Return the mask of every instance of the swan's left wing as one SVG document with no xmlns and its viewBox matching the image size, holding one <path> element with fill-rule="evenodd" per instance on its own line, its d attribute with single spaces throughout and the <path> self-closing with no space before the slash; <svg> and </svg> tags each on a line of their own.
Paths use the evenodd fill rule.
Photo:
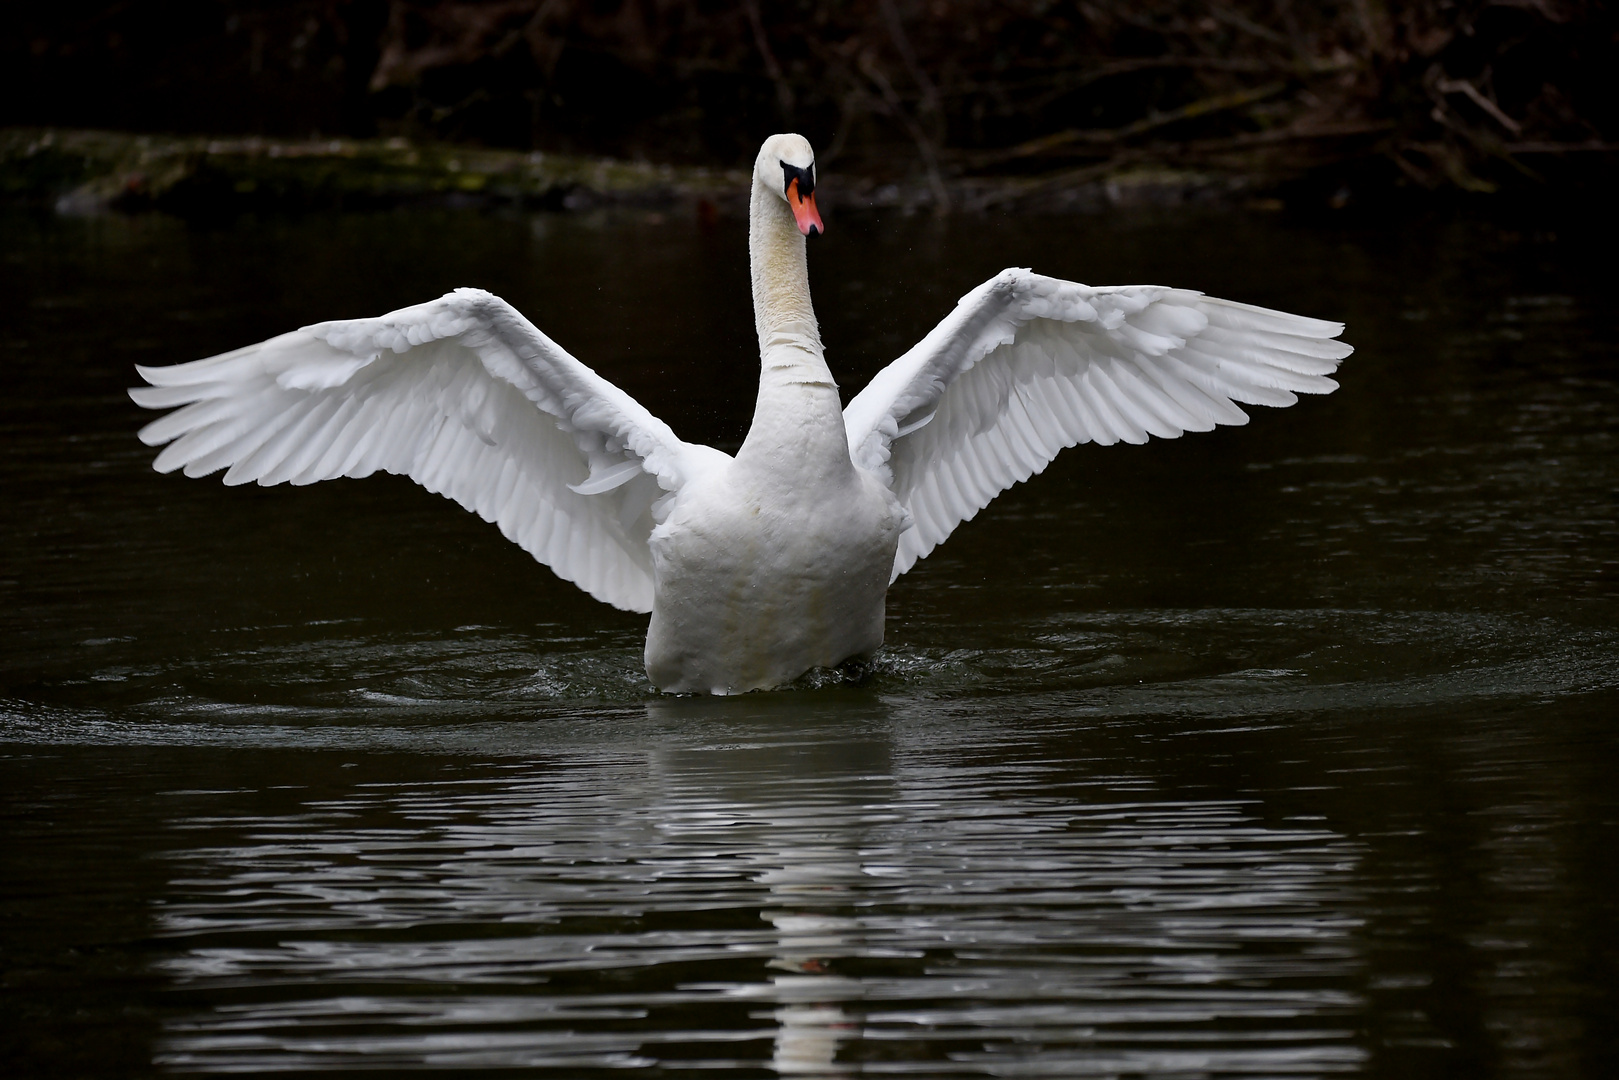
<svg viewBox="0 0 1619 1080">
<path fill-rule="evenodd" d="M 911 350 L 877 374 L 844 410 L 852 460 L 884 478 L 911 516 L 897 550 L 893 577 L 901 575 L 1004 490 L 1043 470 L 1062 448 L 1089 441 L 1138 443 L 1248 421 L 1236 402 L 1281 406 L 1294 404 L 1296 392 L 1327 393 L 1338 385 L 1328 377 L 1353 349 L 1336 338 L 1343 325 L 1203 296 L 1197 292 L 1152 286 L 1093 287 L 1010 268 L 962 298 L 953 312 Z"/>
<path fill-rule="evenodd" d="M 648 539 L 662 497 L 730 459 L 718 450 L 684 442 L 629 395 L 567 353 L 503 300 L 480 290 L 460 289 L 439 299 L 376 318 L 320 323 L 220 356 L 170 367 L 137 368 L 151 386 L 129 391 L 138 405 L 179 409 L 148 424 L 139 435 L 149 445 L 168 443 L 153 467 L 197 477 L 227 467 L 225 483 L 300 484 L 383 471 L 401 474 L 481 515 L 562 578 L 618 608 L 646 612 L 653 606 L 653 578 Z"/>
</svg>

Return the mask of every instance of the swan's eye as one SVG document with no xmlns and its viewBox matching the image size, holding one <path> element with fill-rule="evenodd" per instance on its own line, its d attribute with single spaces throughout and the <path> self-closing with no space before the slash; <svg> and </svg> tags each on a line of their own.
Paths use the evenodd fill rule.
<svg viewBox="0 0 1619 1080">
<path fill-rule="evenodd" d="M 784 197 L 791 187 L 792 183 L 796 178 L 799 182 L 799 193 L 801 198 L 807 198 L 813 194 L 815 187 L 815 169 L 813 161 L 809 166 L 802 168 L 789 164 L 784 160 L 780 162 L 784 177 Z"/>
</svg>

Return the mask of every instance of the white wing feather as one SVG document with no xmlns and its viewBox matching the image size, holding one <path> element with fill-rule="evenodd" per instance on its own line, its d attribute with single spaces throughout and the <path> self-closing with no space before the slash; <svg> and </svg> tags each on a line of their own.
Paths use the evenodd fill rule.
<svg viewBox="0 0 1619 1080">
<path fill-rule="evenodd" d="M 1327 393 L 1338 386 L 1329 376 L 1353 349 L 1336 338 L 1343 325 L 1203 296 L 1197 292 L 1151 286 L 1091 287 L 1010 268 L 963 297 L 953 312 L 911 350 L 881 371 L 844 411 L 853 460 L 886 480 L 912 519 L 900 538 L 893 575 L 896 579 L 1004 490 L 1040 471 L 1065 447 L 1089 441 L 1143 443 L 1149 435 L 1167 438 L 1249 419 L 1235 403 L 1291 406 L 1299 393 Z"/>
<path fill-rule="evenodd" d="M 129 391 L 136 403 L 151 408 L 183 407 L 143 427 L 139 437 L 150 446 L 169 443 L 153 464 L 161 473 L 180 469 L 193 478 L 228 467 L 225 483 L 298 484 L 383 471 L 401 474 L 479 514 L 560 576 L 615 607 L 644 612 L 652 609 L 653 587 L 648 544 L 659 498 L 729 458 L 713 448 L 686 443 L 633 399 L 560 348 L 504 301 L 481 290 L 460 289 L 437 300 L 376 318 L 321 323 L 219 356 L 177 366 L 136 369 L 151 385 Z"/>
</svg>

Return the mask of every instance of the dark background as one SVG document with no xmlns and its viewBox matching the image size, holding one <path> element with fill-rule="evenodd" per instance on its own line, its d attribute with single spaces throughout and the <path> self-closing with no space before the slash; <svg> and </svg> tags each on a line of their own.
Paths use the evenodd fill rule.
<svg viewBox="0 0 1619 1080">
<path fill-rule="evenodd" d="M 1236 1 L 1016 0 L 800 0 L 790 3 L 720 0 L 131 0 L 14 6 L 0 31 L 0 125 L 81 127 L 173 133 L 254 134 L 281 138 L 394 136 L 707 165 L 746 164 L 762 135 L 788 127 L 805 132 L 844 175 L 912 177 L 935 185 L 963 176 L 1068 173 L 1076 179 L 1132 167 L 1168 166 L 1262 177 L 1269 182 L 1542 196 L 1555 189 L 1598 195 L 1612 183 L 1619 26 L 1607 4 L 1577 0 Z"/>
</svg>

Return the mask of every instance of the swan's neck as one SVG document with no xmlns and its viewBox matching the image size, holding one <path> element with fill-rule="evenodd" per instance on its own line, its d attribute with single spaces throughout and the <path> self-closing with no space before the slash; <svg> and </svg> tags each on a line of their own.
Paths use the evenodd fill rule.
<svg viewBox="0 0 1619 1080">
<path fill-rule="evenodd" d="M 799 231 L 785 202 L 756 183 L 751 198 L 749 243 L 754 310 L 761 355 L 760 390 L 753 423 L 737 458 L 772 462 L 779 468 L 789 458 L 815 469 L 849 466 L 847 439 L 836 385 L 826 364 L 810 295 L 806 256 L 806 239 Z"/>
<path fill-rule="evenodd" d="M 753 300 L 756 326 L 762 355 L 767 355 L 772 349 L 791 345 L 809 356 L 825 372 L 817 324 L 811 300 L 807 273 L 806 238 L 800 233 L 785 202 L 756 183 L 751 197 L 749 242 Z"/>
</svg>

